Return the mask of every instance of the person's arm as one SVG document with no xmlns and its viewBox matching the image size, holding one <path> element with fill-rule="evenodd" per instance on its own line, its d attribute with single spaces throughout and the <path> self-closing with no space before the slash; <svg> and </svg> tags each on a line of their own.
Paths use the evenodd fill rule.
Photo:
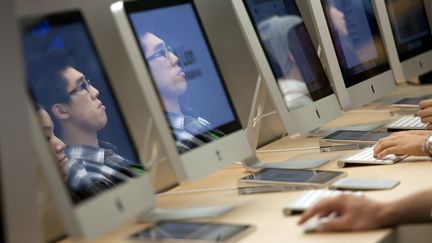
<svg viewBox="0 0 432 243">
<path fill-rule="evenodd" d="M 391 203 L 389 203 L 390 211 L 393 215 L 393 224 L 390 223 L 389 225 L 402 224 L 414 223 L 431 222 L 432 220 L 431 209 L 432 211 L 432 189 L 416 193 Z"/>
<path fill-rule="evenodd" d="M 323 200 L 304 213 L 299 220 L 299 224 L 302 224 L 312 217 L 316 215 L 320 217 L 326 216 L 334 212 L 338 215 L 335 219 L 320 225 L 317 230 L 321 232 L 328 231 L 355 231 L 375 229 L 385 227 L 408 223 L 431 222 L 432 196 L 432 190 L 427 191 L 423 191 L 390 203 L 381 203 L 362 198 L 344 195 L 333 198 Z"/>
</svg>

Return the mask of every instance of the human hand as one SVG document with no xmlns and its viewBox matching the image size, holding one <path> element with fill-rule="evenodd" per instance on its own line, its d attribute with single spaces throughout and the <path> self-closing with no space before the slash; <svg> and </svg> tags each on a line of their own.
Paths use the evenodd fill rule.
<svg viewBox="0 0 432 243">
<path fill-rule="evenodd" d="M 337 213 L 337 217 L 329 221 L 319 224 L 316 230 L 317 232 L 338 231 L 354 231 L 374 229 L 386 226 L 387 219 L 385 218 L 384 213 L 385 206 L 383 204 L 365 199 L 356 197 L 351 195 L 341 195 L 336 197 L 322 200 L 310 209 L 303 213 L 298 223 L 303 224 L 315 215 L 319 217 L 325 217 L 333 213 Z"/>
<path fill-rule="evenodd" d="M 428 124 L 427 127 L 430 130 L 432 130 L 432 124 L 430 124 L 432 121 L 432 99 L 426 99 L 428 100 L 423 100 L 419 102 L 419 110 L 416 115 L 422 119 L 420 120 L 424 123 Z"/>
<path fill-rule="evenodd" d="M 393 154 L 398 155 L 408 155 L 423 156 L 424 154 L 421 149 L 423 144 L 424 140 L 428 134 L 424 133 L 418 133 L 410 131 L 400 132 L 394 133 L 387 137 L 379 140 L 375 145 L 374 152 L 375 156 L 379 159 L 383 159 L 387 155 Z"/>
</svg>

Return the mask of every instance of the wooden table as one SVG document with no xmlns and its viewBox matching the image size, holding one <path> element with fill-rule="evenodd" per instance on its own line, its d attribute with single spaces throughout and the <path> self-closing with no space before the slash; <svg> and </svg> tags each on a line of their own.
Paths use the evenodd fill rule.
<svg viewBox="0 0 432 243">
<path fill-rule="evenodd" d="M 223 204 L 234 204 L 239 205 L 234 210 L 211 221 L 218 222 L 249 224 L 255 225 L 255 231 L 243 238 L 240 242 L 254 243 L 301 242 L 345 242 L 380 242 L 394 240 L 394 230 L 390 228 L 363 232 L 312 234 L 303 234 L 302 229 L 297 223 L 299 216 L 285 217 L 282 213 L 282 207 L 297 196 L 300 192 L 289 192 L 267 193 L 248 195 L 237 195 L 237 180 L 247 174 L 240 165 L 232 165 L 201 180 L 191 183 L 185 183 L 169 192 L 158 195 L 158 206 L 164 208 L 171 208 L 214 205 Z M 332 162 L 326 164 L 320 169 L 339 170 L 347 172 L 348 177 L 355 178 L 390 179 L 399 179 L 402 183 L 392 190 L 383 191 L 365 192 L 366 197 L 383 202 L 393 200 L 425 189 L 432 188 L 432 164 L 429 159 L 422 157 L 409 157 L 404 161 L 393 165 L 371 166 L 363 166 L 340 169 L 336 167 L 336 159 L 348 153 L 347 151 L 320 154 L 318 148 L 318 138 L 299 137 L 294 139 L 286 137 L 262 148 L 257 152 L 257 156 L 264 161 L 281 161 L 293 158 L 319 158 L 324 157 L 331 158 Z M 325 127 L 336 127 L 374 122 L 382 122 L 392 119 L 391 113 L 387 112 L 389 100 L 394 100 L 398 97 L 422 95 L 432 91 L 432 86 L 402 86 L 382 99 L 358 110 L 344 113 L 342 117 L 325 125 Z M 141 229 L 146 225 L 142 223 L 131 222 L 92 242 L 125 242 L 128 235 Z M 310 148 L 310 150 L 284 151 L 285 149 Z"/>
</svg>

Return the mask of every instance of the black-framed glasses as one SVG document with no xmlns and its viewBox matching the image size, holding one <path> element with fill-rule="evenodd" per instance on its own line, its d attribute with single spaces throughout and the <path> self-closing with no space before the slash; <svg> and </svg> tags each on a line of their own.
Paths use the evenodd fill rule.
<svg viewBox="0 0 432 243">
<path fill-rule="evenodd" d="M 88 92 L 90 91 L 91 81 L 88 79 L 82 76 L 81 81 L 75 88 L 68 92 L 69 97 L 70 96 L 75 94 L 83 90 L 86 90 Z"/>
<path fill-rule="evenodd" d="M 174 53 L 173 49 L 169 46 L 167 46 L 163 45 L 152 55 L 147 58 L 145 58 L 149 61 L 150 61 L 156 58 L 161 57 L 169 58 L 170 53 Z"/>
</svg>

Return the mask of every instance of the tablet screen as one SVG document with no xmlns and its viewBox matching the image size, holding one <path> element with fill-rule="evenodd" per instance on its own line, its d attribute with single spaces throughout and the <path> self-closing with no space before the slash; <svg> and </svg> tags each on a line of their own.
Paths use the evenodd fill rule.
<svg viewBox="0 0 432 243">
<path fill-rule="evenodd" d="M 309 170 L 293 169 L 279 169 L 265 168 L 258 172 L 242 178 L 242 180 L 253 181 L 279 182 L 288 183 L 290 182 L 295 183 L 312 183 L 323 184 L 328 182 L 344 174 L 344 172 L 332 171 Z"/>
<path fill-rule="evenodd" d="M 341 130 L 333 133 L 323 138 L 323 139 L 340 140 L 349 140 L 370 141 L 377 141 L 382 138 L 389 136 L 392 132 L 385 132 L 365 131 L 357 131 Z"/>
<path fill-rule="evenodd" d="M 241 232 L 250 228 L 250 225 L 219 224 L 213 223 L 202 223 L 180 222 L 159 222 L 159 223 L 143 230 L 129 237 L 134 240 L 160 240 L 165 242 L 167 240 L 197 240 L 207 242 L 224 242 Z"/>
<path fill-rule="evenodd" d="M 404 98 L 400 100 L 399 100 L 392 104 L 399 105 L 414 105 L 412 106 L 418 105 L 418 104 L 420 100 L 419 98 Z"/>
<path fill-rule="evenodd" d="M 137 43 L 141 49 L 141 53 L 151 75 L 154 86 L 177 146 L 178 152 L 182 154 L 235 132 L 241 130 L 241 126 L 225 86 L 224 80 L 219 70 L 193 4 L 188 0 L 181 4 L 177 1 L 160 1 L 156 3 L 149 1 L 136 1 L 125 4 L 125 8 Z"/>
<path fill-rule="evenodd" d="M 74 202 L 79 203 L 108 191 L 145 173 L 144 169 L 140 163 L 135 145 L 132 140 L 122 112 L 110 84 L 110 80 L 106 73 L 87 27 L 85 20 L 79 11 L 66 12 L 37 16 L 31 16 L 21 19 L 22 43 L 26 67 L 27 85 L 40 119 L 40 125 L 49 144 L 57 166 Z"/>
<path fill-rule="evenodd" d="M 432 99 L 432 95 L 427 95 L 419 97 L 405 98 L 401 99 L 394 103 L 394 104 L 403 105 L 418 105 L 420 101 L 428 99 Z"/>
</svg>

